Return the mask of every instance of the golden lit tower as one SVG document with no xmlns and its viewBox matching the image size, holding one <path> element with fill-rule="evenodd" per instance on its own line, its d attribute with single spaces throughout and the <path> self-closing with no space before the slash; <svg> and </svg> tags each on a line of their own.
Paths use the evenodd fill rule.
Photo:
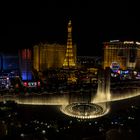
<svg viewBox="0 0 140 140">
<path fill-rule="evenodd" d="M 68 27 L 68 32 L 67 45 L 66 54 L 63 65 L 64 68 L 74 68 L 76 65 L 74 55 L 74 53 L 72 41 L 72 29 L 71 20 L 69 20 Z"/>
</svg>

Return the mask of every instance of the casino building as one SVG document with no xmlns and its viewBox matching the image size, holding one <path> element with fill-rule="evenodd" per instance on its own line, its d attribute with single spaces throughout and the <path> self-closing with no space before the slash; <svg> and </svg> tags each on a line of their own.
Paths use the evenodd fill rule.
<svg viewBox="0 0 140 140">
<path fill-rule="evenodd" d="M 67 31 L 68 33 L 67 41 L 67 45 L 63 45 L 54 43 L 53 44 L 45 43 L 41 43 L 33 47 L 33 67 L 38 71 L 43 71 L 50 68 L 72 68 L 76 67 L 76 57 L 77 59 L 76 52 L 76 45 L 74 44 L 72 44 L 72 30 L 71 19 L 68 23 Z"/>
<path fill-rule="evenodd" d="M 32 54 L 30 49 L 21 49 L 23 50 L 19 50 L 19 64 L 20 72 L 22 80 L 23 81 L 29 81 L 33 80 L 32 67 Z"/>
<path fill-rule="evenodd" d="M 122 70 L 129 69 L 136 69 L 140 70 L 140 42 L 128 41 L 111 40 L 110 42 L 104 42 L 103 45 L 104 55 L 103 66 L 104 70 L 106 67 L 110 67 L 115 64 L 116 68 L 118 65 Z"/>
</svg>

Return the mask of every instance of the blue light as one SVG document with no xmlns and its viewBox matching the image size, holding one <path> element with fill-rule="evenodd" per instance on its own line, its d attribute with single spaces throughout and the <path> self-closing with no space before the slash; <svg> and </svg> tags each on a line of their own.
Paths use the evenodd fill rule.
<svg viewBox="0 0 140 140">
<path fill-rule="evenodd" d="M 32 80 L 32 73 L 30 72 L 28 72 L 28 80 Z"/>
<path fill-rule="evenodd" d="M 22 80 L 27 80 L 27 73 L 26 72 L 22 72 L 22 76 L 21 74 L 22 78 Z"/>
<path fill-rule="evenodd" d="M 127 70 L 126 69 L 125 74 L 128 74 L 130 72 Z"/>
<path fill-rule="evenodd" d="M 26 81 L 31 80 L 32 80 L 32 73 L 31 72 L 23 71 L 21 77 L 22 75 L 22 80 L 28 80 Z"/>
</svg>

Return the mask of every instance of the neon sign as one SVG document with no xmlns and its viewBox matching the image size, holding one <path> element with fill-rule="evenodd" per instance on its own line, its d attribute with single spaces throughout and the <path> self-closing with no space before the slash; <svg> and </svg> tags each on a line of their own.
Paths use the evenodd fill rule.
<svg viewBox="0 0 140 140">
<path fill-rule="evenodd" d="M 110 66 L 110 67 L 113 72 L 117 72 L 119 70 L 120 66 L 118 62 L 112 62 Z"/>
</svg>

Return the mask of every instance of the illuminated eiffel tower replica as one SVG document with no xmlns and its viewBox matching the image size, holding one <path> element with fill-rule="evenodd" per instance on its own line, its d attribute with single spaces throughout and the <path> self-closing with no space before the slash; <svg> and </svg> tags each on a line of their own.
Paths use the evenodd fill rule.
<svg viewBox="0 0 140 140">
<path fill-rule="evenodd" d="M 68 69 L 75 68 L 76 66 L 76 65 L 75 61 L 74 56 L 75 58 L 73 50 L 72 37 L 72 29 L 71 20 L 69 20 L 68 25 L 68 31 L 67 46 L 66 55 L 64 60 L 63 67 L 63 68 Z"/>
</svg>

